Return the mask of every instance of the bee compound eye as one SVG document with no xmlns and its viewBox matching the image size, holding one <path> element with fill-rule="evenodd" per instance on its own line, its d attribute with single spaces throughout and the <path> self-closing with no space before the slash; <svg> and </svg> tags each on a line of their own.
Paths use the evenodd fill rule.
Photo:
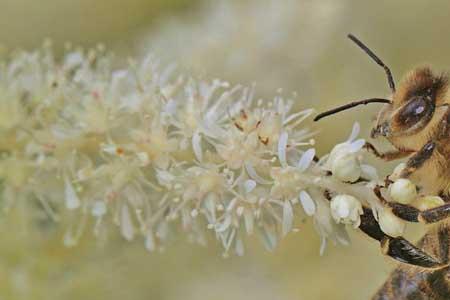
<svg viewBox="0 0 450 300">
<path fill-rule="evenodd" d="M 409 127 L 415 124 L 419 121 L 429 112 L 431 104 L 422 97 L 415 97 L 406 104 L 401 110 L 398 115 L 398 120 L 401 124 Z"/>
</svg>

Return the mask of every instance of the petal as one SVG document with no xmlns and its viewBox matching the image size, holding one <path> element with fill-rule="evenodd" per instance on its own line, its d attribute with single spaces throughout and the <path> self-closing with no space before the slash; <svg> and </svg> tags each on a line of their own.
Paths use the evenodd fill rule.
<svg viewBox="0 0 450 300">
<path fill-rule="evenodd" d="M 275 232 L 270 228 L 266 226 L 264 226 L 260 228 L 260 234 L 262 238 L 264 245 L 268 251 L 273 251 L 275 248 L 277 244 L 277 236 Z"/>
<path fill-rule="evenodd" d="M 256 181 L 249 179 L 250 180 L 246 180 L 244 184 L 244 188 L 246 193 L 250 193 L 255 188 L 257 184 Z"/>
<path fill-rule="evenodd" d="M 377 169 L 371 165 L 363 164 L 361 165 L 361 169 L 365 177 L 369 177 L 367 178 L 373 180 L 378 180 L 378 178 Z"/>
<path fill-rule="evenodd" d="M 283 125 L 285 125 L 290 122 L 299 117 L 302 117 L 297 120 L 296 119 L 296 123 L 300 123 L 316 111 L 313 109 L 307 109 L 293 114 L 288 117 L 283 121 Z"/>
<path fill-rule="evenodd" d="M 203 154 L 201 144 L 201 137 L 198 131 L 196 131 L 193 136 L 192 139 L 192 145 L 193 149 L 196 159 L 200 162 L 202 162 L 203 156 Z"/>
<path fill-rule="evenodd" d="M 244 218 L 244 222 L 246 231 L 248 235 L 251 235 L 253 233 L 254 225 L 254 216 L 253 211 L 247 209 L 243 211 Z"/>
<path fill-rule="evenodd" d="M 120 227 L 122 235 L 126 240 L 132 240 L 134 236 L 134 227 L 131 220 L 131 216 L 127 205 L 125 203 L 122 207 L 121 212 L 121 218 Z"/>
<path fill-rule="evenodd" d="M 315 202 L 313 200 L 309 194 L 305 191 L 301 191 L 299 195 L 299 199 L 302 206 L 305 212 L 308 216 L 311 216 L 315 214 L 316 208 Z"/>
<path fill-rule="evenodd" d="M 249 177 L 256 181 L 257 183 L 264 184 L 272 184 L 272 182 L 265 179 L 261 177 L 257 174 L 255 169 L 253 167 L 249 162 L 245 162 L 245 167 Z"/>
<path fill-rule="evenodd" d="M 350 146 L 349 151 L 353 153 L 354 153 L 362 149 L 362 148 L 365 144 L 365 140 L 363 139 L 358 139 L 350 144 Z"/>
<path fill-rule="evenodd" d="M 164 108 L 164 112 L 168 114 L 169 115 L 175 115 L 177 111 L 177 104 L 173 99 L 169 99 L 165 105 Z"/>
<path fill-rule="evenodd" d="M 230 202 L 227 207 L 227 211 L 230 212 L 234 209 L 236 205 L 238 200 L 237 198 L 233 198 Z"/>
<path fill-rule="evenodd" d="M 349 236 L 347 232 L 344 224 L 338 224 L 336 230 L 336 234 L 335 236 L 337 241 L 341 244 L 345 246 L 351 245 L 350 244 L 350 240 Z"/>
<path fill-rule="evenodd" d="M 72 184 L 68 178 L 66 175 L 64 180 L 65 182 L 65 202 L 67 209 L 71 210 L 73 209 L 77 209 L 80 205 L 80 201 L 74 189 Z"/>
<path fill-rule="evenodd" d="M 347 138 L 347 142 L 351 142 L 359 135 L 360 131 L 360 126 L 358 122 L 355 122 L 353 126 L 352 131 L 348 139 Z"/>
<path fill-rule="evenodd" d="M 282 132 L 279 138 L 278 145 L 278 156 L 280 163 L 283 167 L 287 167 L 288 166 L 286 158 L 286 149 L 288 141 L 288 133 L 284 131 L 285 132 Z"/>
<path fill-rule="evenodd" d="M 304 171 L 309 167 L 315 156 L 315 149 L 313 148 L 309 149 L 301 156 L 301 157 L 298 164 L 298 169 L 299 167 L 300 171 Z"/>
<path fill-rule="evenodd" d="M 149 229 L 145 237 L 145 248 L 149 251 L 151 252 L 155 250 L 155 241 L 153 233 L 151 229 Z"/>
<path fill-rule="evenodd" d="M 291 231 L 293 223 L 293 218 L 294 218 L 292 206 L 290 201 L 288 200 L 284 202 L 283 209 L 283 214 L 282 231 L 282 235 L 284 236 L 288 234 Z"/>
<path fill-rule="evenodd" d="M 319 252 L 321 257 L 322 255 L 323 257 L 323 253 L 324 254 L 327 243 L 327 239 L 324 237 L 323 236 L 321 240 L 320 252 Z"/>
<path fill-rule="evenodd" d="M 236 255 L 241 256 L 243 256 L 245 252 L 245 250 L 244 245 L 242 239 L 239 237 L 237 237 L 235 241 L 235 251 Z"/>
<path fill-rule="evenodd" d="M 95 201 L 92 206 L 91 213 L 94 217 L 102 217 L 107 211 L 107 207 L 104 201 Z"/>
<path fill-rule="evenodd" d="M 226 231 L 229 227 L 231 225 L 232 219 L 230 214 L 226 214 L 225 217 L 225 218 L 222 223 L 219 223 L 215 225 L 215 230 L 218 234 L 219 233 Z"/>
</svg>

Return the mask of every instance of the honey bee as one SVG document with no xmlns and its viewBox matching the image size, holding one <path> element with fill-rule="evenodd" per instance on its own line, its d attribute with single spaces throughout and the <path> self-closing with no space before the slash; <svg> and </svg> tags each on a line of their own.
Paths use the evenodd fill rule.
<svg viewBox="0 0 450 300">
<path fill-rule="evenodd" d="M 449 265 L 450 253 L 450 108 L 450 99 L 446 97 L 448 86 L 448 78 L 446 74 L 436 74 L 428 67 L 419 67 L 412 70 L 396 88 L 391 71 L 371 50 L 353 35 L 347 35 L 350 39 L 384 69 L 392 95 L 390 99 L 372 98 L 354 102 L 327 111 L 316 116 L 315 121 L 327 116 L 364 104 L 375 103 L 383 104 L 371 133 L 371 138 L 384 137 L 392 144 L 395 150 L 383 153 L 379 152 L 371 143 L 366 143 L 365 147 L 376 156 L 387 161 L 403 158 L 407 158 L 405 168 L 401 171 L 400 178 L 407 178 L 414 182 L 422 194 L 431 195 L 439 195 L 446 203 L 430 209 L 420 210 L 410 205 L 385 201 L 380 191 L 391 183 L 387 179 L 384 186 L 376 187 L 374 191 L 384 205 L 388 206 L 397 217 L 409 222 L 417 222 L 427 224 L 436 223 L 435 227 L 428 231 L 416 246 L 402 237 L 392 237 L 384 233 L 369 208 L 365 208 L 359 229 L 366 234 L 380 243 L 382 253 L 400 262 L 399 266 L 372 299 L 450 299 L 450 269 Z"/>
</svg>

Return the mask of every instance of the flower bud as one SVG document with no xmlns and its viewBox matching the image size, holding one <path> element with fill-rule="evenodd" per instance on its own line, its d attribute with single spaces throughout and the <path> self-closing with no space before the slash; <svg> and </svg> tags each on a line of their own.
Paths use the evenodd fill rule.
<svg viewBox="0 0 450 300">
<path fill-rule="evenodd" d="M 392 237 L 396 237 L 400 236 L 404 233 L 406 225 L 405 222 L 393 214 L 391 210 L 387 208 L 384 208 L 378 215 L 378 219 L 381 230 L 386 234 Z"/>
<path fill-rule="evenodd" d="M 352 153 L 348 153 L 341 155 L 337 156 L 332 163 L 331 169 L 333 176 L 344 182 L 353 182 L 359 179 L 361 175 L 361 167 L 359 162 L 356 156 Z"/>
<path fill-rule="evenodd" d="M 336 195 L 331 201 L 330 206 L 331 210 L 331 214 L 334 219 L 337 223 L 350 224 L 355 228 L 359 227 L 361 221 L 360 217 L 363 213 L 362 205 L 355 197 L 348 195 Z"/>
<path fill-rule="evenodd" d="M 394 181 L 400 178 L 400 176 L 401 172 L 405 169 L 406 165 L 407 164 L 403 162 L 399 164 L 394 168 L 394 169 L 392 173 L 389 175 L 389 179 Z"/>
<path fill-rule="evenodd" d="M 444 201 L 441 197 L 437 196 L 425 196 L 423 197 L 417 198 L 413 201 L 412 201 L 411 205 L 422 211 L 440 206 L 446 203 Z"/>
<path fill-rule="evenodd" d="M 417 197 L 417 192 L 416 187 L 410 180 L 402 178 L 398 179 L 394 182 L 394 183 L 390 185 L 389 189 L 389 193 L 392 199 L 397 202 L 403 204 L 408 204 L 412 201 Z"/>
<path fill-rule="evenodd" d="M 349 153 L 349 144 L 347 143 L 341 143 L 336 145 L 335 145 L 328 157 L 326 165 L 330 169 L 333 163 L 336 159 L 338 157 Z"/>
</svg>

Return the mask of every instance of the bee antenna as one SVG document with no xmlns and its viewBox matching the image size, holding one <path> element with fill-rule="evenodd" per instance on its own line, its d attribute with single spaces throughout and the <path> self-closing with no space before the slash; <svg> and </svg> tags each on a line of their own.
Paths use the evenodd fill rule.
<svg viewBox="0 0 450 300">
<path fill-rule="evenodd" d="M 342 111 L 347 110 L 360 105 L 365 105 L 371 103 L 381 103 L 390 104 L 391 102 L 390 100 L 381 98 L 369 98 L 371 99 L 366 99 L 349 103 L 335 108 L 324 112 L 317 115 L 314 119 L 314 121 L 318 121 L 323 118 L 337 113 Z"/>
<path fill-rule="evenodd" d="M 387 76 L 388 83 L 390 88 L 393 93 L 395 93 L 395 85 L 392 74 L 388 66 L 385 65 L 380 58 L 373 53 L 370 49 L 357 38 L 353 35 L 348 33 L 347 37 L 351 40 L 367 54 L 380 66 L 384 69 Z"/>
</svg>

